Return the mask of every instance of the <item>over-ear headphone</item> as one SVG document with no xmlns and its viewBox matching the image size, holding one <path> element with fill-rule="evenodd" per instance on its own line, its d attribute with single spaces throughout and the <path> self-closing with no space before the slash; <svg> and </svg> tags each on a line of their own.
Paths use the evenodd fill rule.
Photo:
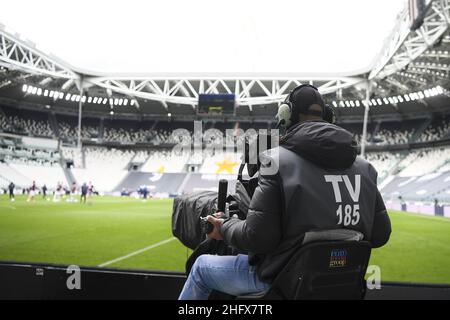
<svg viewBox="0 0 450 320">
<path fill-rule="evenodd" d="M 326 104 L 325 103 L 325 107 L 323 115 L 323 120 L 324 120 L 332 124 L 335 124 L 336 122 L 336 116 L 334 110 L 330 105 Z"/>
<path fill-rule="evenodd" d="M 277 127 L 283 127 L 287 128 L 298 121 L 298 113 L 303 112 L 301 113 L 316 115 L 320 116 L 323 119 L 333 124 L 335 120 L 334 112 L 332 108 L 328 105 L 324 105 L 323 111 L 309 110 L 295 110 L 298 112 L 294 112 L 294 105 L 291 99 L 292 99 L 293 94 L 302 88 L 309 87 L 315 90 L 319 95 L 317 87 L 309 84 L 303 84 L 293 89 L 287 96 L 284 102 L 279 106 L 276 118 L 277 118 L 278 122 Z"/>
</svg>

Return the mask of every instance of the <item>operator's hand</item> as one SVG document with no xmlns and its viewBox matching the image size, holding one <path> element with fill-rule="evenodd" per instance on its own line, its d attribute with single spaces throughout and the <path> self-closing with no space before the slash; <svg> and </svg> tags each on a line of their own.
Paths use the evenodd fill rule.
<svg viewBox="0 0 450 320">
<path fill-rule="evenodd" d="M 213 239 L 217 240 L 221 240 L 223 239 L 221 234 L 220 232 L 220 228 L 223 223 L 224 220 L 223 219 L 219 219 L 211 215 L 210 214 L 207 218 L 207 219 L 214 227 L 213 231 L 211 233 L 207 234 L 207 237 Z"/>
</svg>

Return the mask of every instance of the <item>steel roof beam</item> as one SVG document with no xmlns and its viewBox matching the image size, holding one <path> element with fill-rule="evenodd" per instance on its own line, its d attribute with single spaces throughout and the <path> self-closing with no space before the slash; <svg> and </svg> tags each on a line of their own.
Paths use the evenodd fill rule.
<svg viewBox="0 0 450 320">
<path fill-rule="evenodd" d="M 24 42 L 17 37 L 6 32 L 4 28 L 0 28 L 0 64 L 5 66 L 13 70 L 19 70 L 25 72 L 36 74 L 45 75 L 57 78 L 77 79 L 80 77 L 70 67 L 63 62 L 36 49 L 32 44 Z"/>
<path fill-rule="evenodd" d="M 407 5 L 399 16 L 397 24 L 378 57 L 373 69 L 369 75 L 369 80 L 376 79 L 382 79 L 403 69 L 441 39 L 450 26 L 450 0 L 432 0 L 427 10 L 423 25 L 416 31 L 410 31 L 410 22 Z"/>
<path fill-rule="evenodd" d="M 234 93 L 236 96 L 236 101 L 238 105 L 262 105 L 276 103 L 283 101 L 292 88 L 302 83 L 309 83 L 299 79 L 278 79 L 269 81 L 266 79 L 224 79 L 220 78 L 200 79 L 202 80 L 181 78 L 177 79 L 141 78 L 136 79 L 126 78 L 92 77 L 85 80 L 91 84 L 129 96 L 169 103 L 174 103 L 188 105 L 196 105 L 197 103 L 199 94 L 206 93 Z M 314 83 L 322 94 L 329 94 L 344 89 L 352 87 L 365 81 L 363 77 L 341 77 L 343 78 L 319 79 L 314 79 Z"/>
</svg>

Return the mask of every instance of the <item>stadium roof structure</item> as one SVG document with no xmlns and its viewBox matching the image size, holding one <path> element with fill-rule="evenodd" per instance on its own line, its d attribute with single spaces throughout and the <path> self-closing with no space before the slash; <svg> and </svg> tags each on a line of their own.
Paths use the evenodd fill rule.
<svg viewBox="0 0 450 320">
<path fill-rule="evenodd" d="M 0 21 L 34 42 L 45 52 L 50 52 L 67 62 L 79 73 L 101 75 L 143 75 L 161 73 L 282 73 L 336 75 L 353 75 L 369 71 L 384 40 L 393 27 L 405 0 L 345 0 L 341 1 L 325 0 L 245 0 L 212 1 L 204 0 L 154 0 L 150 1 L 132 0 L 127 1 L 113 0 L 79 0 L 76 4 L 64 9 L 57 0 L 9 2 L 2 5 Z"/>
<path fill-rule="evenodd" d="M 0 25 L 0 90 L 11 88 L 14 93 L 45 95 L 57 100 L 106 106 L 108 111 L 116 106 L 132 106 L 138 109 L 145 102 L 158 102 L 168 113 L 170 105 L 195 107 L 200 93 L 235 93 L 237 106 L 248 107 L 251 111 L 254 106 L 267 106 L 279 104 L 291 89 L 302 83 L 313 83 L 335 106 L 352 107 L 377 105 L 380 100 L 396 106 L 405 96 L 420 91 L 415 100 L 422 100 L 427 95 L 446 92 L 445 88 L 450 88 L 450 37 L 448 33 L 450 22 L 450 0 L 426 0 L 427 5 L 422 26 L 416 30 L 411 30 L 411 21 L 407 5 L 397 15 L 396 24 L 372 64 L 356 71 L 302 73 L 296 72 L 228 72 L 172 73 L 155 72 L 146 74 L 124 74 L 86 71 L 75 67 L 56 56 L 42 52 L 32 42 L 21 39 L 20 35 L 11 33 L 6 26 Z M 289 51 L 289 45 L 277 44 L 278 50 Z M 174 36 L 174 41 L 183 41 Z M 350 39 L 357 43 L 359 39 Z M 424 89 L 431 90 L 424 93 Z"/>
</svg>

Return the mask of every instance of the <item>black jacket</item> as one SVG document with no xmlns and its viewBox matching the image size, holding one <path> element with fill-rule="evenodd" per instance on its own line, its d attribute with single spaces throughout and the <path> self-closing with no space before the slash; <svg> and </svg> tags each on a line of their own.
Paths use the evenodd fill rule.
<svg viewBox="0 0 450 320">
<path fill-rule="evenodd" d="M 323 121 L 308 121 L 295 125 L 280 141 L 280 147 L 262 155 L 262 165 L 259 176 L 259 182 L 252 199 L 246 220 L 230 219 L 224 222 L 221 228 L 221 232 L 226 243 L 241 250 L 248 251 L 250 264 L 256 265 L 260 280 L 271 282 L 277 274 L 287 262 L 303 239 L 306 231 L 345 228 L 360 231 L 373 247 L 380 247 L 388 241 L 391 231 L 390 221 L 381 196 L 377 188 L 377 172 L 367 161 L 357 156 L 356 144 L 348 131 Z M 275 164 L 278 168 L 276 174 L 264 174 L 264 168 Z M 275 150 L 279 154 L 278 158 L 273 156 Z"/>
</svg>

